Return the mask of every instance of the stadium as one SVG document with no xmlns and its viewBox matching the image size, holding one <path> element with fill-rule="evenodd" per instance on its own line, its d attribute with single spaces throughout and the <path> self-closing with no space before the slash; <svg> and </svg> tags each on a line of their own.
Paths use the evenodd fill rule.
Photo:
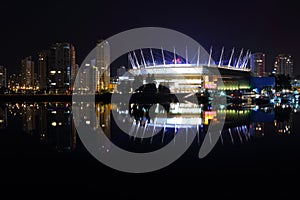
<svg viewBox="0 0 300 200">
<path fill-rule="evenodd" d="M 127 74 L 130 74 L 135 77 L 142 77 L 143 83 L 144 84 L 148 83 L 147 78 L 152 77 L 157 86 L 162 85 L 167 86 L 170 90 L 171 93 L 195 93 L 202 89 L 219 90 L 243 90 L 250 89 L 250 81 L 251 71 L 248 62 L 251 53 L 249 50 L 244 53 L 243 49 L 236 53 L 234 48 L 226 54 L 223 47 L 218 56 L 213 54 L 212 48 L 210 48 L 209 55 L 206 51 L 207 56 L 203 56 L 202 49 L 200 53 L 200 46 L 197 52 L 188 53 L 188 47 L 185 51 L 185 58 L 177 54 L 175 48 L 173 52 L 166 51 L 162 49 L 142 49 L 134 51 L 128 53 L 128 59 L 131 66 Z M 127 76 L 121 76 L 119 80 L 127 80 Z M 187 58 L 192 54 L 191 60 Z M 217 59 L 213 59 L 213 57 L 220 57 Z M 131 78 L 130 80 L 135 80 Z"/>
</svg>

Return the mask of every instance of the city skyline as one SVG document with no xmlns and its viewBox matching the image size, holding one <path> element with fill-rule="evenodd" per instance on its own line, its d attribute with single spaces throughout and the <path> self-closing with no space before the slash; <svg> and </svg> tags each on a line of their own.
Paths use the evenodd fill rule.
<svg viewBox="0 0 300 200">
<path fill-rule="evenodd" d="M 247 65 L 255 75 L 260 76 L 267 76 L 274 72 L 277 67 L 276 66 L 279 58 L 284 57 L 288 57 L 291 61 L 290 65 L 292 69 L 292 71 L 288 73 L 291 76 L 297 76 L 300 74 L 295 74 L 294 71 L 295 69 L 297 72 L 297 68 L 295 68 L 293 55 L 286 53 L 281 53 L 276 55 L 273 59 L 273 63 L 267 68 L 265 58 L 267 56 L 264 52 L 248 52 L 251 50 L 248 50 L 247 54 L 249 53 L 249 65 Z M 76 49 L 74 45 L 68 42 L 56 42 L 51 45 L 50 49 L 44 50 L 37 50 L 35 54 L 24 58 L 30 58 L 36 64 L 34 68 L 34 72 L 37 76 L 37 81 L 39 85 L 41 74 L 46 72 L 41 72 L 41 65 L 49 66 L 45 63 L 49 56 L 50 50 L 54 46 L 60 44 L 70 44 L 72 49 Z M 78 64 L 77 59 L 77 49 L 75 58 L 75 50 L 74 51 L 74 57 L 72 61 L 72 69 L 73 67 L 71 78 L 74 81 L 76 75 L 75 71 L 76 72 L 80 66 L 84 66 L 85 63 Z M 6 72 L 8 77 L 15 74 L 22 74 L 22 63 L 24 59 L 19 59 L 21 64 L 14 69 L 11 69 Z M 123 63 L 117 66 L 114 62 L 113 69 L 116 70 L 112 73 L 116 75 L 119 68 L 126 66 L 127 69 L 132 66 L 129 64 L 130 60 L 127 60 L 127 65 Z M 235 49 L 235 46 L 231 49 L 227 49 L 226 52 L 231 54 Z M 224 51 L 224 45 L 218 53 Z M 95 49 L 99 49 L 97 41 Z M 241 53 L 243 53 L 244 48 L 240 48 Z M 211 55 L 213 56 L 217 59 L 218 55 Z M 7 67 L 3 65 L 0 65 L 6 69 L 7 71 Z M 214 60 L 216 65 L 219 60 Z M 99 66 L 99 63 L 95 63 L 95 65 Z M 45 81 L 41 81 L 43 86 Z M 258 61 L 262 62 L 261 65 Z M 256 71 L 260 69 L 260 72 Z M 239 51 L 235 53 L 240 53 Z M 247 56 L 246 54 L 242 56 Z M 108 66 L 108 63 L 105 65 Z M 122 60 L 124 63 L 124 59 Z M 282 73 L 286 75 L 286 73 Z M 35 59 L 32 58 L 35 57 Z M 279 74 L 281 73 L 276 73 Z"/>
<path fill-rule="evenodd" d="M 183 85 L 193 84 L 195 86 L 187 88 L 177 85 L 176 92 L 196 92 L 198 87 L 202 87 L 208 89 L 223 89 L 228 90 L 245 89 L 249 89 L 253 86 L 249 78 L 250 76 L 255 77 L 266 78 L 274 75 L 278 76 L 282 74 L 291 78 L 298 78 L 293 73 L 293 59 L 291 55 L 287 54 L 279 54 L 274 63 L 274 71 L 270 72 L 265 71 L 265 54 L 261 52 L 244 51 L 242 48 L 240 52 L 235 52 L 235 48 L 228 52 L 228 56 L 224 56 L 224 47 L 222 48 L 219 60 L 213 61 L 212 56 L 214 53 L 211 46 L 210 53 L 205 56 L 200 60 L 200 52 L 198 48 L 198 55 L 194 55 L 193 59 L 186 59 L 181 57 L 175 52 L 169 52 L 162 49 L 140 49 L 137 55 L 135 52 L 128 52 L 128 64 L 127 69 L 131 74 L 145 76 L 145 73 L 159 76 L 164 75 L 168 75 L 168 86 L 174 93 L 174 80 L 171 78 L 173 75 L 165 70 L 166 66 L 184 75 L 188 69 L 195 79 L 190 79 L 188 83 Z M 38 53 L 38 61 L 34 62 L 31 56 L 24 58 L 21 63 L 21 73 L 9 75 L 7 81 L 6 68 L 2 76 L 4 83 L 8 82 L 7 92 L 23 93 L 30 92 L 35 92 L 47 94 L 71 94 L 73 91 L 73 86 L 79 67 L 75 60 L 75 46 L 69 43 L 66 42 L 62 43 L 55 43 L 50 46 L 48 50 L 43 50 Z M 95 44 L 95 58 L 91 60 L 87 60 L 82 65 L 82 72 L 78 77 L 80 84 L 79 90 L 95 92 L 118 92 L 117 85 L 127 82 L 132 82 L 134 77 L 123 77 L 120 80 L 118 76 L 110 76 L 111 70 L 114 75 L 119 74 L 120 67 L 106 70 L 109 65 L 110 59 L 110 46 L 107 41 L 101 40 Z M 207 70 L 217 68 L 222 71 L 222 76 L 208 77 Z M 166 80 L 157 77 L 155 81 L 157 85 L 166 84 Z M 217 83 L 220 77 L 226 86 L 224 88 Z M 259 88 L 268 86 L 261 82 Z M 224 75 L 233 70 L 229 77 Z M 186 47 L 186 57 L 188 58 L 188 47 Z M 177 79 L 176 84 L 181 84 L 181 80 Z M 204 70 L 200 75 L 197 70 Z M 245 71 L 244 75 L 236 75 Z M 164 73 L 158 71 L 161 67 Z M 152 56 L 149 59 L 149 51 Z M 194 60 L 196 56 L 199 60 Z M 34 67 L 36 62 L 38 67 Z M 233 71 L 239 71 L 237 74 Z"/>
</svg>

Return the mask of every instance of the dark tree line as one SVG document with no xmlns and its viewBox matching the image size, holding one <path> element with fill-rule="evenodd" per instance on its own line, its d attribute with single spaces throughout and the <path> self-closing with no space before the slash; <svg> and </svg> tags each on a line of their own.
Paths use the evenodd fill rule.
<svg viewBox="0 0 300 200">
<path fill-rule="evenodd" d="M 275 77 L 275 87 L 276 91 L 279 91 L 285 89 L 292 89 L 291 82 L 291 77 L 288 75 L 281 74 L 277 75 L 273 75 L 271 76 Z"/>
</svg>

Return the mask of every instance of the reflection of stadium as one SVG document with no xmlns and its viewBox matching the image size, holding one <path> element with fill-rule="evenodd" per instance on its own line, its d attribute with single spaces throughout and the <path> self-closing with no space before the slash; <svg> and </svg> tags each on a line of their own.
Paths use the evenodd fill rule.
<svg viewBox="0 0 300 200">
<path fill-rule="evenodd" d="M 150 50 L 151 57 L 146 55 L 148 50 L 141 50 L 138 55 L 136 52 L 131 52 L 127 55 L 132 67 L 129 71 L 129 74 L 136 76 L 142 76 L 145 84 L 148 75 L 154 75 L 154 79 L 157 86 L 161 84 L 168 87 L 172 93 L 186 93 L 197 92 L 201 89 L 235 90 L 242 89 L 250 89 L 249 79 L 250 75 L 250 70 L 248 66 L 248 60 L 250 55 L 249 50 L 244 56 L 242 51 L 241 51 L 238 58 L 234 58 L 234 50 L 232 50 L 230 57 L 228 60 L 223 59 L 224 50 L 222 49 L 219 61 L 215 63 L 212 59 L 212 50 L 207 58 L 201 59 L 198 51 L 198 59 L 186 60 L 175 53 L 175 51 L 170 57 L 170 53 L 162 50 L 160 54 L 159 53 L 153 54 L 154 50 Z M 121 81 L 127 79 L 126 75 L 120 78 Z M 129 75 L 127 80 L 130 80 Z M 221 80 L 223 80 L 224 86 L 221 81 Z M 148 56 L 150 60 L 148 62 Z"/>
<path fill-rule="evenodd" d="M 196 133 L 198 142 L 202 142 L 205 135 L 207 134 L 211 134 L 208 130 L 209 124 L 218 124 L 221 120 L 225 120 L 224 130 L 217 134 L 221 134 L 221 142 L 225 143 L 229 140 L 232 144 L 237 139 L 239 142 L 248 141 L 251 133 L 248 125 L 251 113 L 250 110 L 234 110 L 221 108 L 217 110 L 212 110 L 211 106 L 201 106 L 189 103 L 171 103 L 166 110 L 161 107 L 157 104 L 152 105 L 146 104 L 131 104 L 129 112 L 134 119 L 130 118 L 127 122 L 132 124 L 129 135 L 134 136 L 138 135 L 146 130 L 150 132 L 150 133 L 155 130 L 162 130 L 163 135 L 169 135 L 177 134 L 179 129 L 184 129 L 184 133 Z M 154 113 L 151 114 L 150 106 L 153 106 Z"/>
</svg>

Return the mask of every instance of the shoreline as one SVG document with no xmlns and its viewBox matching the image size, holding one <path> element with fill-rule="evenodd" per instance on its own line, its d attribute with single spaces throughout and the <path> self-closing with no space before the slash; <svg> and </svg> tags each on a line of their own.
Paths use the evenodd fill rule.
<svg viewBox="0 0 300 200">
<path fill-rule="evenodd" d="M 181 102 L 185 100 L 190 100 L 194 103 L 197 98 L 196 96 L 185 99 L 186 94 L 158 93 L 146 93 L 124 94 L 120 94 L 104 93 L 102 94 L 85 95 L 59 94 L 0 94 L 0 102 L 59 102 L 64 102 L 81 101 L 83 102 L 93 100 L 96 102 L 111 103 L 112 95 L 114 100 L 115 101 L 120 102 L 124 102 L 128 100 L 131 103 L 164 103 L 177 102 Z M 198 101 L 205 103 L 206 99 L 199 98 Z"/>
</svg>

